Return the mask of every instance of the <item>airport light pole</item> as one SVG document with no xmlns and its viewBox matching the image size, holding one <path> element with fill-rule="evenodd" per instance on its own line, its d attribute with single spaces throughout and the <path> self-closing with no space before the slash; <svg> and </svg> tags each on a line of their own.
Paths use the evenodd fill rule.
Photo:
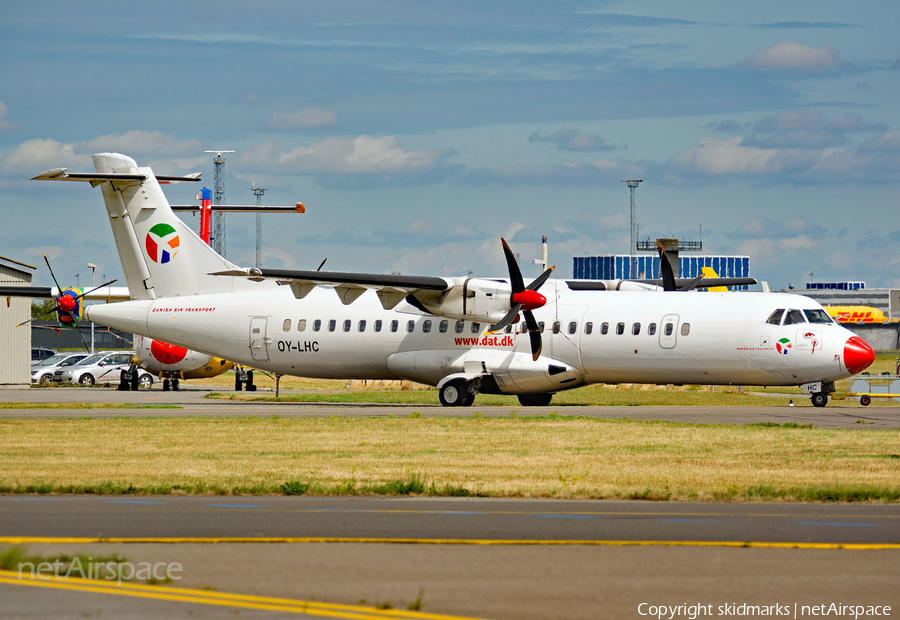
<svg viewBox="0 0 900 620">
<path fill-rule="evenodd" d="M 94 355 L 95 349 L 94 322 L 91 320 L 91 349 L 90 353 Z M 95 270 L 97 267 L 94 263 L 89 263 L 85 266 L 91 270 L 91 288 L 95 287 L 94 286 L 94 278 Z"/>
</svg>

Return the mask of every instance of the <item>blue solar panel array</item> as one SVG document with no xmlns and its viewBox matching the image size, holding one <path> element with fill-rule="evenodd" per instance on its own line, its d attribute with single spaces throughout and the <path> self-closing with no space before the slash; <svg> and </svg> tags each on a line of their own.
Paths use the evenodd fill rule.
<svg viewBox="0 0 900 620">
<path fill-rule="evenodd" d="M 574 279 L 604 280 L 627 279 L 659 279 L 659 255 L 636 255 L 634 274 L 631 269 L 631 257 L 626 255 L 616 255 L 614 256 L 598 256 L 574 257 L 573 275 Z M 719 277 L 749 277 L 749 256 L 679 256 L 680 273 L 679 277 L 690 278 L 701 276 L 703 267 L 711 267 Z M 734 290 L 745 290 L 750 287 L 733 287 Z"/>
</svg>

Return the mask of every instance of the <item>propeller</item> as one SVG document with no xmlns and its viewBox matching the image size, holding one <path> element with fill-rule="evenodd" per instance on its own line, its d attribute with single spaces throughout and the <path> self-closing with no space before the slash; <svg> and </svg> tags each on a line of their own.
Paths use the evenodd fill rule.
<svg viewBox="0 0 900 620">
<path fill-rule="evenodd" d="M 78 306 L 78 301 L 87 295 L 93 292 L 117 282 L 116 278 L 81 294 L 76 296 L 70 291 L 63 292 L 54 274 L 45 253 L 43 257 L 57 289 L 60 293 L 57 297 L 54 307 L 38 316 L 18 324 L 16 327 L 22 326 L 55 312 L 59 312 L 59 319 L 60 323 L 64 323 L 68 326 L 77 327 L 75 319 L 74 313 Z M 90 349 L 83 334 L 79 330 L 79 334 L 87 351 L 90 352 Z"/>
<path fill-rule="evenodd" d="M 501 238 L 503 248 L 510 276 L 512 290 L 510 311 L 496 324 L 490 327 L 490 331 L 498 331 L 514 321 L 515 317 L 521 312 L 525 320 L 526 326 L 530 337 L 533 360 L 536 361 L 540 355 L 542 348 L 542 340 L 539 326 L 533 315 L 532 310 L 542 307 L 546 302 L 546 297 L 537 292 L 550 276 L 556 266 L 551 266 L 526 287 L 520 270 L 514 254 L 505 240 Z"/>
</svg>

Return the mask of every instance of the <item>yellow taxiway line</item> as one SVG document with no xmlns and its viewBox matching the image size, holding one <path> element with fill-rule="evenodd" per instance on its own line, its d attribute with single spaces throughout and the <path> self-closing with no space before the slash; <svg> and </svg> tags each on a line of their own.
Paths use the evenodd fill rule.
<svg viewBox="0 0 900 620">
<path fill-rule="evenodd" d="M 385 610 L 357 605 L 332 604 L 321 602 L 216 592 L 166 586 L 160 586 L 101 580 L 92 580 L 73 577 L 40 577 L 24 574 L 20 577 L 17 571 L 0 570 L 0 584 L 45 588 L 190 603 L 237 608 L 298 613 L 316 616 L 370 620 L 389 618 L 424 620 L 475 620 L 456 616 L 390 609 Z"/>
<path fill-rule="evenodd" d="M 809 549 L 832 550 L 836 549 L 855 550 L 900 550 L 900 543 L 830 543 L 739 541 L 671 540 L 626 540 L 510 539 L 458 539 L 412 538 L 340 537 L 93 537 L 49 537 L 3 536 L 0 540 L 0 544 L 86 544 L 99 543 L 144 544 L 148 543 L 169 544 L 287 543 L 291 544 L 318 543 L 414 544 L 449 545 L 542 546 L 648 546 L 695 547 L 771 548 Z"/>
</svg>

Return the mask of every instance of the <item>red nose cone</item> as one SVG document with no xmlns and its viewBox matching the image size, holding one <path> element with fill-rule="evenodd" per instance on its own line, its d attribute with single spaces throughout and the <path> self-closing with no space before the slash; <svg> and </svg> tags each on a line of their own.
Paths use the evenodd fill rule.
<svg viewBox="0 0 900 620">
<path fill-rule="evenodd" d="M 163 364 L 172 365 L 176 364 L 184 359 L 187 353 L 187 349 L 173 344 L 153 340 L 151 344 L 151 352 L 152 356 Z"/>
<path fill-rule="evenodd" d="M 73 297 L 69 295 L 60 295 L 57 301 L 57 303 L 60 309 L 67 312 L 70 312 L 75 309 L 77 303 Z"/>
<path fill-rule="evenodd" d="M 542 307 L 546 302 L 546 297 L 535 291 L 529 290 L 525 290 L 521 292 L 513 294 L 511 300 L 514 303 L 522 304 L 522 310 L 533 310 Z"/>
<path fill-rule="evenodd" d="M 875 354 L 872 348 L 863 340 L 857 336 L 853 336 L 846 341 L 844 349 L 844 363 L 847 370 L 854 374 L 858 373 L 867 368 L 872 364 L 875 358 Z"/>
</svg>

